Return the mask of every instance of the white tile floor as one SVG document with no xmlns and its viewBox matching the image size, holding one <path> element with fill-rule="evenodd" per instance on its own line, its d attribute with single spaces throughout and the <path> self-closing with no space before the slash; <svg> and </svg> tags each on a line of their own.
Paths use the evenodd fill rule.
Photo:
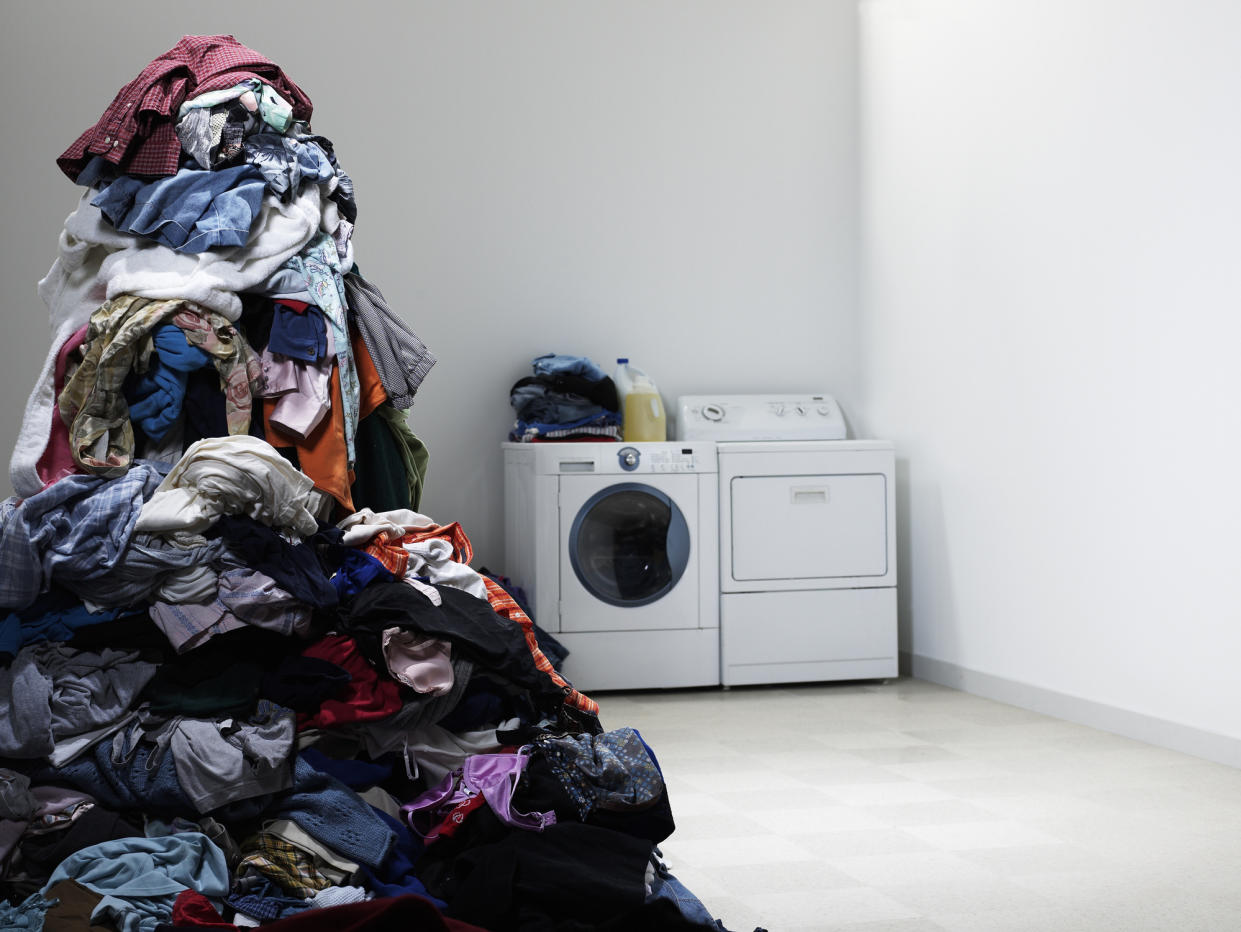
<svg viewBox="0 0 1241 932">
<path fill-rule="evenodd" d="M 668 866 L 730 930 L 896 932 L 1089 932 L 1241 930 L 1241 771 L 916 680 L 902 679 L 885 683 L 596 694 L 605 728 L 633 725 L 652 746 L 666 775 L 677 831 L 662 846 Z"/>
</svg>

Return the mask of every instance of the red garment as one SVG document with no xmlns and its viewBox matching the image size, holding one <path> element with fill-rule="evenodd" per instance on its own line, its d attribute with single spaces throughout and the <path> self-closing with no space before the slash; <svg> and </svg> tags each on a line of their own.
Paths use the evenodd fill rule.
<svg viewBox="0 0 1241 932">
<path fill-rule="evenodd" d="M 451 809 L 443 818 L 440 823 L 427 832 L 428 844 L 441 837 L 450 837 L 461 827 L 470 813 L 486 804 L 486 799 L 483 795 L 479 794 L 464 799 Z"/>
<path fill-rule="evenodd" d="M 206 897 L 193 889 L 186 889 L 177 895 L 172 912 L 172 923 L 176 926 L 191 926 L 197 928 L 204 928 L 234 930 L 238 927 L 226 922 Z"/>
<path fill-rule="evenodd" d="M 310 909 L 262 926 L 263 932 L 488 932 L 484 929 L 463 921 L 443 916 L 430 901 L 415 895 L 408 894 L 397 897 L 385 898 L 321 909 Z"/>
<path fill-rule="evenodd" d="M 67 476 L 80 473 L 81 469 L 73 459 L 68 426 L 54 407 L 52 413 L 49 441 L 35 466 L 44 489 Z M 53 381 L 54 396 L 58 398 L 67 380 L 68 372 L 68 357 L 83 344 L 89 327 L 89 322 L 72 335 L 58 352 L 54 366 Z"/>
<path fill-rule="evenodd" d="M 390 679 L 384 679 L 367 663 L 353 639 L 342 635 L 329 635 L 302 651 L 303 656 L 326 660 L 346 670 L 352 679 L 338 697 L 325 700 L 316 714 L 299 713 L 297 726 L 299 731 L 315 728 L 324 728 L 346 723 L 379 720 L 387 717 L 400 710 L 403 705 L 397 683 Z"/>
<path fill-rule="evenodd" d="M 57 164 L 73 182 L 93 156 L 99 155 L 128 174 L 150 177 L 169 176 L 177 172 L 182 150 L 175 129 L 180 104 L 205 92 L 230 88 L 247 79 L 256 78 L 270 85 L 292 106 L 294 120 L 310 120 L 313 107 L 311 100 L 276 64 L 227 35 L 184 36 L 177 45 L 148 64 L 136 78 L 122 88 L 96 124 L 88 129 L 57 159 Z"/>
</svg>

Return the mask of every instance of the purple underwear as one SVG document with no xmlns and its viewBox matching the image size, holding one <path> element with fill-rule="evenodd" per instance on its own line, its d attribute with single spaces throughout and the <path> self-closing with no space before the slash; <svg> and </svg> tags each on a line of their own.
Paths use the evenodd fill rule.
<svg viewBox="0 0 1241 932">
<path fill-rule="evenodd" d="M 450 773 L 435 787 L 426 791 L 401 808 L 407 822 L 414 831 L 427 841 L 439 836 L 432 832 L 447 813 L 468 799 L 481 795 L 499 819 L 516 828 L 538 831 L 556 822 L 555 811 L 524 813 L 512 808 L 512 796 L 528 762 L 531 748 L 526 746 L 515 753 L 478 754 L 467 757 L 462 767 Z"/>
</svg>

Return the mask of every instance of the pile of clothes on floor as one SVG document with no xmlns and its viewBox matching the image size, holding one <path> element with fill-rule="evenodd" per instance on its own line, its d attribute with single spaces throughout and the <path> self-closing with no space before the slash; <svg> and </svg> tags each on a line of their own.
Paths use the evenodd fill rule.
<svg viewBox="0 0 1241 932">
<path fill-rule="evenodd" d="M 510 402 L 517 417 L 508 439 L 519 442 L 619 441 L 622 436 L 620 406 L 615 383 L 588 357 L 546 353 L 532 360 L 533 374 L 517 381 L 510 390 Z"/>
<path fill-rule="evenodd" d="M 328 140 L 310 132 L 311 100 L 278 66 L 228 36 L 187 37 L 143 69 L 57 163 L 85 189 L 40 292 L 52 315 L 53 343 L 29 402 L 10 472 L 17 496 L 0 505 L 0 928 L 33 930 L 316 929 L 720 929 L 659 861 L 656 847 L 674 828 L 656 756 L 634 729 L 604 730 L 595 703 L 564 680 L 542 650 L 534 623 L 497 579 L 476 571 L 464 529 L 419 513 L 428 456 L 404 417 L 435 358 L 358 270 L 352 258 L 353 187 Z"/>
</svg>

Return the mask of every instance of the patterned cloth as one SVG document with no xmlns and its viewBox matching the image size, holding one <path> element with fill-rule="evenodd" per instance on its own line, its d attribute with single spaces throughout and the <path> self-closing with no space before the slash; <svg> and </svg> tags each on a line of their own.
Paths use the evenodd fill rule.
<svg viewBox="0 0 1241 932">
<path fill-rule="evenodd" d="M 45 491 L 19 502 L 12 498 L 0 504 L 0 606 L 19 609 L 28 605 L 55 580 L 75 592 L 91 588 L 92 581 L 108 578 L 125 562 L 143 501 L 153 495 L 168 467 L 141 462 L 119 479 L 109 480 L 83 475 L 69 476 L 48 487 Z"/>
<path fill-rule="evenodd" d="M 522 628 L 526 642 L 537 668 L 564 690 L 566 704 L 596 717 L 599 711 L 598 704 L 571 686 L 556 670 L 538 645 L 533 622 L 502 587 L 492 579 L 483 576 L 488 592 L 488 600 L 492 610 L 518 625 Z"/>
<path fill-rule="evenodd" d="M 168 318 L 184 332 L 188 343 L 210 354 L 226 388 L 226 415 L 231 434 L 245 434 L 249 428 L 252 395 L 262 395 L 262 370 L 256 354 L 224 316 L 181 300 L 153 300 L 125 294 L 104 304 L 91 317 L 86 337 L 84 358 L 64 387 L 58 402 L 61 417 L 69 427 L 72 457 L 84 471 L 113 478 L 123 475 L 133 461 L 135 441 L 123 384 L 132 372 L 144 373 L 150 366 L 154 330 Z"/>
<path fill-rule="evenodd" d="M 179 654 L 199 646 L 214 636 L 251 625 L 273 631 L 286 636 L 305 635 L 309 632 L 313 612 L 310 606 L 296 599 L 267 575 L 249 567 L 234 567 L 219 573 L 217 594 L 214 601 L 205 603 L 182 603 L 155 602 L 150 608 L 150 619 L 167 637 Z"/>
<path fill-rule="evenodd" d="M 646 808 L 658 800 L 664 788 L 663 779 L 636 730 L 628 727 L 598 735 L 539 736 L 538 743 L 564 789 L 576 804 L 581 821 L 585 821 L 594 809 L 619 810 Z"/>
<path fill-rule="evenodd" d="M 267 833 L 259 833 L 242 844 L 243 856 L 238 870 L 239 874 L 250 872 L 259 874 L 273 881 L 289 894 L 306 899 L 314 896 L 317 892 L 333 885 L 331 881 L 320 873 L 311 854 L 277 836 Z"/>
<path fill-rule="evenodd" d="M 345 290 L 341 274 L 340 257 L 333 238 L 326 234 L 321 234 L 305 247 L 300 254 L 290 259 L 286 265 L 304 276 L 312 301 L 323 313 L 327 320 L 336 348 L 348 464 L 352 466 L 355 460 L 354 444 L 359 416 L 361 386 L 349 336 Z"/>
<path fill-rule="evenodd" d="M 241 335 L 224 316 L 212 311 L 197 312 L 188 308 L 174 315 L 172 322 L 184 332 L 188 344 L 204 351 L 212 357 L 224 388 L 226 407 L 226 419 L 230 434 L 244 434 L 249 430 L 252 399 L 263 395 L 263 378 L 262 367 L 257 355 Z"/>
<path fill-rule="evenodd" d="M 378 561 L 397 578 L 404 578 L 408 566 L 409 554 L 401 546 L 402 537 L 387 530 L 378 533 L 361 549 Z"/>
<path fill-rule="evenodd" d="M 349 308 L 354 312 L 354 319 L 373 360 L 391 404 L 398 409 L 410 408 L 416 391 L 437 361 L 425 344 L 401 318 L 391 310 L 379 289 L 354 272 L 344 276 L 344 285 Z"/>
<path fill-rule="evenodd" d="M 174 129 L 178 111 L 184 100 L 206 92 L 232 87 L 246 79 L 257 78 L 271 85 L 292 107 L 294 119 L 309 121 L 313 108 L 310 98 L 273 62 L 236 41 L 232 36 L 184 36 L 173 48 L 148 64 L 136 78 L 122 88 L 96 124 L 85 131 L 57 160 L 58 167 L 74 182 L 91 157 L 97 154 L 127 174 L 145 176 L 175 175 L 181 155 L 181 146 Z"/>
</svg>

